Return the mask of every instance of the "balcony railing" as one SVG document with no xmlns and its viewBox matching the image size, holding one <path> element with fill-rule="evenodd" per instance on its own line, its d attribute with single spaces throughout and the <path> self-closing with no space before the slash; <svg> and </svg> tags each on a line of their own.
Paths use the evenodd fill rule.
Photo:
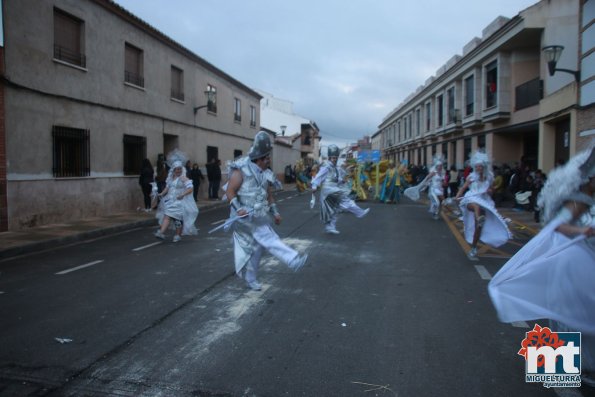
<svg viewBox="0 0 595 397">
<path fill-rule="evenodd" d="M 85 55 L 68 49 L 57 44 L 54 44 L 54 58 L 71 64 L 85 68 L 86 66 L 86 59 Z"/>
<path fill-rule="evenodd" d="M 537 105 L 543 96 L 542 81 L 538 78 L 529 81 L 516 87 L 515 92 L 515 110 L 520 110 L 532 106 Z"/>
<path fill-rule="evenodd" d="M 139 75 L 129 71 L 125 71 L 125 82 L 141 87 L 144 87 L 144 79 L 143 77 Z"/>
<path fill-rule="evenodd" d="M 171 98 L 182 101 L 184 101 L 184 93 L 177 90 L 171 89 Z"/>
</svg>

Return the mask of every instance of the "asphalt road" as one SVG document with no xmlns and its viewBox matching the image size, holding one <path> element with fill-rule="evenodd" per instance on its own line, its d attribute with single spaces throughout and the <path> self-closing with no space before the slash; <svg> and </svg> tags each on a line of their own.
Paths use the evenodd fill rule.
<svg viewBox="0 0 595 397">
<path fill-rule="evenodd" d="M 264 257 L 260 280 L 264 285 L 262 292 L 249 291 L 233 271 L 233 252 L 229 233 L 206 234 L 228 216 L 225 209 L 202 212 L 198 218 L 199 236 L 186 237 L 179 243 L 154 239 L 151 228 L 144 228 L 0 262 L 0 396 L 520 396 L 589 396 L 585 390 L 544 389 L 540 384 L 525 384 L 523 359 L 516 354 L 528 328 L 499 323 L 487 294 L 487 280 L 505 261 L 500 258 L 482 258 L 480 262 L 469 262 L 446 222 L 432 220 L 423 204 L 405 203 L 398 205 L 368 204 L 372 212 L 362 220 L 346 214 L 338 221 L 339 236 L 324 234 L 316 211 L 308 209 L 309 196 L 286 192 L 277 195 L 284 221 L 276 230 L 288 244 L 311 255 L 308 264 L 297 274 L 268 255 Z"/>
</svg>

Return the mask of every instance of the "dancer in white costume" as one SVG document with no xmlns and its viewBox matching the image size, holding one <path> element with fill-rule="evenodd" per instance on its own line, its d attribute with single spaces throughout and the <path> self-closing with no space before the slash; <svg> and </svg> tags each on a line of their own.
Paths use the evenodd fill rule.
<svg viewBox="0 0 595 397">
<path fill-rule="evenodd" d="M 494 177 L 489 168 L 489 159 L 486 153 L 479 151 L 470 158 L 470 163 L 474 170 L 467 178 L 462 188 L 458 191 L 456 199 L 460 201 L 460 208 L 463 214 L 465 240 L 472 245 L 468 255 L 470 260 L 477 260 L 477 247 L 479 240 L 494 247 L 499 247 L 508 241 L 512 236 L 505 221 L 496 209 L 490 193 Z"/>
<path fill-rule="evenodd" d="M 325 225 L 325 232 L 331 234 L 337 234 L 341 233 L 336 229 L 337 216 L 339 212 L 344 211 L 353 213 L 356 217 L 360 218 L 366 215 L 370 209 L 362 209 L 350 198 L 348 189 L 344 183 L 345 173 L 342 167 L 337 167 L 337 163 L 340 152 L 336 145 L 329 145 L 328 150 L 328 160 L 323 164 L 311 183 L 313 196 L 310 207 L 314 207 L 314 194 L 321 185 L 320 200 L 320 216 L 322 221 Z"/>
<path fill-rule="evenodd" d="M 567 164 L 552 171 L 539 197 L 539 206 L 543 211 L 545 227 L 508 261 L 489 283 L 489 292 L 500 319 L 504 322 L 550 319 L 553 331 L 582 331 L 582 355 L 583 383 L 595 384 L 595 199 L 595 147 L 574 156 Z"/>
<path fill-rule="evenodd" d="M 165 239 L 165 233 L 172 223 L 175 230 L 173 242 L 177 242 L 181 240 L 181 235 L 193 235 L 197 234 L 197 230 L 194 224 L 199 212 L 195 202 L 192 197 L 193 187 L 193 183 L 186 175 L 186 171 L 184 165 L 185 157 L 180 151 L 176 151 L 168 155 L 168 161 L 170 168 L 166 183 L 165 189 L 158 195 L 161 199 L 156 216 L 159 222 L 160 226 L 159 230 L 153 235 L 160 239 Z"/>
<path fill-rule="evenodd" d="M 230 202 L 230 219 L 238 219 L 230 225 L 233 231 L 235 269 L 237 275 L 244 278 L 249 288 L 256 290 L 261 290 L 262 286 L 257 280 L 259 264 L 263 250 L 267 251 L 296 271 L 304 265 L 307 259 L 307 255 L 299 255 L 297 251 L 283 243 L 271 226 L 271 215 L 277 225 L 281 222 L 281 217 L 273 198 L 272 191 L 272 186 L 275 181 L 275 176 L 269 168 L 272 146 L 268 134 L 261 130 L 256 135 L 248 156 L 239 159 L 231 164 L 231 175 L 227 186 L 226 195 Z"/>
<path fill-rule="evenodd" d="M 438 220 L 439 219 L 443 201 L 444 201 L 444 188 L 445 174 L 443 166 L 443 161 L 441 156 L 436 156 L 433 161 L 433 164 L 428 175 L 418 185 L 405 189 L 404 194 L 413 201 L 418 201 L 420 197 L 420 193 L 428 187 L 428 196 L 430 200 L 430 205 L 429 212 L 432 213 L 434 219 Z"/>
</svg>

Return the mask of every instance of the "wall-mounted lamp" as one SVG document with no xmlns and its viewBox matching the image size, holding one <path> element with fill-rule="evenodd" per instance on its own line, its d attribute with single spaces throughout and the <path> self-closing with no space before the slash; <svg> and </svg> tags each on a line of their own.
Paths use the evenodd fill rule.
<svg viewBox="0 0 595 397">
<path fill-rule="evenodd" d="M 209 91 L 204 91 L 204 93 L 207 99 L 207 104 L 192 108 L 195 115 L 199 109 L 206 108 L 212 103 L 215 97 L 216 93 L 213 91 Z"/>
<path fill-rule="evenodd" d="M 567 69 L 556 68 L 557 63 L 559 60 L 564 49 L 564 47 L 559 45 L 550 45 L 542 48 L 548 67 L 549 75 L 552 76 L 558 71 L 573 74 L 577 83 L 580 81 L 580 71 L 575 71 Z"/>
<path fill-rule="evenodd" d="M 285 134 L 285 133 L 287 126 L 285 125 L 281 125 L 280 127 L 282 136 L 286 135 Z"/>
</svg>

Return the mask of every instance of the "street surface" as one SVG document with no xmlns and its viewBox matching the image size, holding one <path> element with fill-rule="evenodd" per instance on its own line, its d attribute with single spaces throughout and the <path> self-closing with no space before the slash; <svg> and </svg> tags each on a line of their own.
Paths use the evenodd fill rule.
<svg viewBox="0 0 595 397">
<path fill-rule="evenodd" d="M 457 233 L 457 219 L 446 212 L 443 220 L 433 220 L 424 205 L 408 202 L 395 205 L 360 203 L 372 211 L 363 220 L 344 214 L 338 221 L 339 236 L 324 234 L 316 211 L 308 209 L 309 196 L 285 191 L 276 195 L 284 221 L 276 230 L 288 244 L 311 255 L 306 267 L 295 273 L 269 255 L 263 257 L 260 279 L 264 286 L 262 292 L 249 291 L 234 273 L 231 238 L 226 232 L 206 233 L 227 218 L 227 209 L 204 211 L 198 217 L 199 236 L 186 237 L 179 243 L 156 240 L 152 234 L 155 228 L 143 228 L 0 262 L 0 396 L 446 396 L 588 396 L 585 389 L 545 389 L 539 384 L 525 384 L 524 359 L 516 354 L 531 324 L 502 324 L 497 319 L 487 293 L 487 281 L 522 243 L 522 238 L 499 251 L 481 250 L 480 262 L 469 262 Z"/>
</svg>

